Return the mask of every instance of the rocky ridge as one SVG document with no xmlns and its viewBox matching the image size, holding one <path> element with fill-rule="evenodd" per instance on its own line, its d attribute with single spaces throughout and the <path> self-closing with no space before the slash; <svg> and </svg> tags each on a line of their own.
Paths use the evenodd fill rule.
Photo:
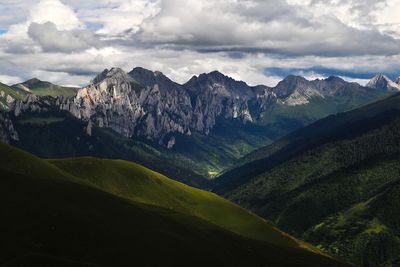
<svg viewBox="0 0 400 267">
<path fill-rule="evenodd" d="M 375 76 L 367 83 L 366 87 L 372 88 L 385 91 L 400 91 L 400 77 L 396 79 L 396 82 L 392 81 L 391 79 L 386 76 L 382 74 L 379 74 Z"/>
<path fill-rule="evenodd" d="M 276 97 L 269 87 L 260 86 L 252 88 L 243 82 L 236 81 L 218 72 L 214 72 L 194 77 L 184 85 L 180 85 L 172 81 L 160 72 L 154 72 L 141 68 L 136 68 L 127 73 L 117 67 L 104 71 L 92 80 L 88 86 L 80 90 L 75 98 L 66 100 L 61 106 L 62 110 L 67 110 L 76 117 L 101 127 L 107 127 L 111 128 L 127 137 L 140 136 L 150 139 L 156 139 L 161 144 L 171 148 L 176 141 L 172 134 L 177 133 L 191 135 L 193 130 L 207 135 L 215 125 L 217 117 L 222 116 L 226 118 L 240 119 L 244 123 L 253 121 L 249 108 L 249 101 L 255 101 L 261 108 L 275 101 Z"/>
<path fill-rule="evenodd" d="M 219 117 L 238 120 L 244 124 L 249 123 L 257 123 L 258 118 L 254 111 L 259 114 L 266 111 L 275 105 L 297 106 L 309 104 L 315 98 L 323 99 L 346 95 L 352 92 L 366 92 L 380 88 L 369 88 L 363 87 L 356 83 L 349 83 L 340 78 L 332 76 L 326 79 L 310 81 L 300 76 L 290 75 L 280 82 L 273 88 L 261 85 L 257 86 L 250 86 L 242 81 L 237 81 L 217 71 L 192 77 L 189 81 L 182 85 L 174 82 L 160 72 L 137 67 L 128 73 L 119 68 L 106 69 L 92 80 L 89 85 L 79 90 L 74 97 L 59 96 L 55 98 L 51 97 L 39 97 L 33 94 L 28 94 L 23 101 L 13 101 L 11 109 L 16 117 L 26 111 L 36 112 L 45 111 L 55 108 L 67 111 L 77 118 L 87 123 L 87 133 L 90 134 L 93 126 L 110 128 L 129 138 L 134 136 L 156 141 L 161 145 L 171 148 L 176 144 L 176 134 L 190 135 L 194 132 L 208 135 L 215 126 Z"/>
</svg>

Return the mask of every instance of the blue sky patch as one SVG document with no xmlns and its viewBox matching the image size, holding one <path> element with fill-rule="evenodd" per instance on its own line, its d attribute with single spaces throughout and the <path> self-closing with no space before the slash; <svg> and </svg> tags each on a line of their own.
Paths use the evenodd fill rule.
<svg viewBox="0 0 400 267">
<path fill-rule="evenodd" d="M 86 22 L 85 24 L 88 30 L 89 29 L 95 31 L 96 31 L 102 28 L 104 26 L 100 23 L 98 23 Z"/>
</svg>

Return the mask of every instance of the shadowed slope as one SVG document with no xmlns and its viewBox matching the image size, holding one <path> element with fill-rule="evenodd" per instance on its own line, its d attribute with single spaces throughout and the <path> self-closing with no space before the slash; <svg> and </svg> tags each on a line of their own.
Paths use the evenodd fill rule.
<svg viewBox="0 0 400 267">
<path fill-rule="evenodd" d="M 288 246 L 284 247 L 239 236 L 197 217 L 156 206 L 139 203 L 140 199 L 148 199 L 147 194 L 131 193 L 139 198 L 134 201 L 134 197 L 124 198 L 118 197 L 114 187 L 112 194 L 97 189 L 90 180 L 89 172 L 81 172 L 86 179 L 79 178 L 60 169 L 54 165 L 12 147 L 0 144 L 0 199 L 0 211 L 2 215 L 2 235 L 0 263 L 6 266 L 33 266 L 37 263 L 42 266 L 52 266 L 55 262 L 61 266 L 132 266 L 132 264 L 142 266 L 274 266 L 342 266 L 342 264 L 318 254 Z M 119 161 L 109 161 L 111 165 L 116 164 L 114 171 L 133 171 L 137 173 L 144 185 L 146 176 L 148 185 L 141 187 L 151 194 L 150 186 L 156 192 L 162 189 L 153 186 L 159 180 L 167 185 L 165 191 L 175 194 L 180 192 L 169 189 L 168 180 L 142 167 Z M 172 199 L 162 194 L 168 203 L 173 203 Z M 97 168 L 97 176 L 105 169 Z M 118 181 L 123 177 L 115 176 Z M 100 161 L 103 165 L 108 162 Z"/>
</svg>

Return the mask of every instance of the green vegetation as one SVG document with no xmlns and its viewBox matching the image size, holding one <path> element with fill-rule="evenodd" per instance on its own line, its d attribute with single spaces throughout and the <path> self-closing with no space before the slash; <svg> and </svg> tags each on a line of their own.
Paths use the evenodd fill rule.
<svg viewBox="0 0 400 267">
<path fill-rule="evenodd" d="M 276 137 L 273 131 L 269 131 L 267 127 L 259 126 L 251 124 L 244 124 L 239 121 L 219 118 L 214 128 L 208 136 L 193 132 L 191 136 L 180 135 L 176 138 L 177 142 L 173 149 L 164 152 L 163 155 L 166 155 L 177 163 L 181 163 L 184 166 L 188 166 L 197 173 L 205 177 L 210 178 L 214 177 L 213 173 L 221 173 L 232 165 L 240 158 L 244 155 L 252 151 L 256 147 L 269 143 Z"/>
<path fill-rule="evenodd" d="M 29 85 L 24 83 L 10 86 L 0 83 L 0 111 L 8 111 L 10 103 L 16 100 L 21 100 L 27 95 L 32 93 L 39 96 L 50 96 L 54 97 L 59 96 L 70 97 L 75 95 L 80 88 L 69 87 L 65 87 L 52 84 L 48 82 L 38 81 Z"/>
<path fill-rule="evenodd" d="M 0 91 L 4 92 L 5 94 L 9 95 L 15 99 L 22 99 L 27 93 L 25 91 L 13 88 L 1 83 L 0 84 Z"/>
<path fill-rule="evenodd" d="M 13 88 L 23 90 L 23 87 L 27 89 L 32 93 L 38 96 L 50 96 L 54 97 L 59 96 L 70 97 L 76 95 L 77 91 L 81 88 L 73 87 L 68 87 L 56 85 L 49 82 L 37 80 L 38 79 L 32 79 L 21 84 L 17 84 L 12 86 Z"/>
<path fill-rule="evenodd" d="M 346 266 L 332 259 L 311 251 L 314 249 L 280 232 L 261 219 L 211 193 L 188 187 L 138 165 L 118 160 L 106 160 L 87 158 L 44 161 L 9 145 L 0 144 L 0 199 L 0 211 L 2 216 L 2 229 L 7 229 L 2 234 L 0 261 L 1 266 L 129 266 L 133 264 L 141 266 L 250 266 Z M 261 232 L 255 236 L 255 229 Z"/>
<path fill-rule="evenodd" d="M 178 212 L 198 217 L 220 226 L 231 231 L 250 238 L 270 242 L 284 246 L 297 246 L 295 241 L 272 228 L 262 219 L 251 214 L 239 207 L 214 194 L 184 185 L 134 163 L 118 160 L 104 160 L 92 158 L 78 158 L 76 159 L 54 160 L 49 162 L 71 174 L 93 184 L 98 188 L 110 193 L 138 202 L 162 207 L 174 210 Z"/>
<path fill-rule="evenodd" d="M 65 118 L 61 117 L 32 117 L 30 118 L 25 118 L 19 121 L 22 124 L 41 125 L 51 124 L 54 123 L 61 122 L 65 120 Z"/>
<path fill-rule="evenodd" d="M 23 90 L 10 87 L 2 83 L 0 83 L 0 111 L 8 111 L 9 109 L 9 101 L 12 101 L 16 99 L 21 99 L 28 93 Z"/>
<path fill-rule="evenodd" d="M 54 96 L 52 97 L 61 96 L 70 97 L 76 95 L 76 94 L 79 89 L 80 88 L 72 87 L 65 87 L 52 84 L 49 85 L 44 87 L 35 88 L 31 90 L 35 95 L 42 96 Z"/>
<path fill-rule="evenodd" d="M 240 162 L 240 167 L 229 172 L 217 179 L 215 190 L 237 203 L 252 210 L 262 216 L 267 217 L 280 228 L 299 238 L 306 240 L 330 253 L 344 258 L 358 265 L 369 266 L 395 266 L 399 263 L 400 239 L 399 225 L 400 213 L 398 208 L 399 198 L 395 193 L 399 193 L 400 171 L 400 94 L 381 101 L 349 112 L 326 118 L 291 134 L 272 145 L 256 151 Z"/>
</svg>

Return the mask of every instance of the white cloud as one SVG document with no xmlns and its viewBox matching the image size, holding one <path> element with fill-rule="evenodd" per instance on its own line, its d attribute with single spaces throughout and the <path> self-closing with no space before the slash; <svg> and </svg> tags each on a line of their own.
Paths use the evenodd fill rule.
<svg viewBox="0 0 400 267">
<path fill-rule="evenodd" d="M 348 79 L 363 81 L 370 74 L 379 72 L 386 73 L 400 73 L 400 25 L 399 16 L 400 0 L 375 1 L 371 0 L 279 0 L 273 1 L 251 0 L 91 0 L 0 0 L 0 11 L 6 12 L 0 19 L 0 28 L 8 31 L 0 36 L 0 67 L 2 76 L 26 79 L 36 76 L 41 79 L 63 84 L 86 84 L 98 71 L 113 66 L 119 66 L 128 71 L 136 65 L 161 71 L 182 84 L 193 75 L 218 70 L 237 79 L 242 79 L 253 85 L 260 84 L 275 85 L 284 74 L 277 72 L 267 73 L 266 69 L 290 69 L 309 78 L 327 76 L 318 69 L 331 70 Z"/>
<path fill-rule="evenodd" d="M 106 38 L 120 37 L 121 38 L 128 37 L 140 30 L 140 27 L 144 20 L 151 18 L 158 14 L 160 1 L 136 0 L 109 0 L 102 4 L 97 8 L 86 8 L 78 12 L 81 17 L 87 22 L 103 25 L 95 32 L 102 35 Z"/>
<path fill-rule="evenodd" d="M 22 81 L 20 77 L 7 75 L 0 75 L 0 82 L 6 84 L 14 84 L 18 83 Z"/>
<path fill-rule="evenodd" d="M 51 22 L 47 22 L 42 24 L 32 22 L 28 29 L 28 33 L 29 37 L 35 41 L 40 45 L 43 50 L 50 52 L 74 52 L 88 49 L 92 47 L 96 47 L 100 45 L 100 42 L 91 31 L 85 30 L 58 30 L 55 24 Z"/>
<path fill-rule="evenodd" d="M 78 18 L 72 9 L 58 0 L 41 0 L 35 4 L 33 4 L 25 21 L 11 25 L 6 33 L 0 36 L 0 47 L 12 53 L 36 53 L 40 48 L 32 40 L 28 35 L 28 31 L 32 23 L 37 23 L 35 25 L 50 22 L 55 26 L 57 30 L 63 31 L 77 29 L 83 29 L 84 25 Z M 18 9 L 13 11 L 18 12 Z"/>
<path fill-rule="evenodd" d="M 70 30 L 84 27 L 84 24 L 80 21 L 75 13 L 72 8 L 58 0 L 40 0 L 38 4 L 33 6 L 30 11 L 30 14 L 28 18 L 28 22 L 35 22 L 41 24 L 47 22 L 51 22 L 55 24 L 58 30 Z"/>
</svg>

